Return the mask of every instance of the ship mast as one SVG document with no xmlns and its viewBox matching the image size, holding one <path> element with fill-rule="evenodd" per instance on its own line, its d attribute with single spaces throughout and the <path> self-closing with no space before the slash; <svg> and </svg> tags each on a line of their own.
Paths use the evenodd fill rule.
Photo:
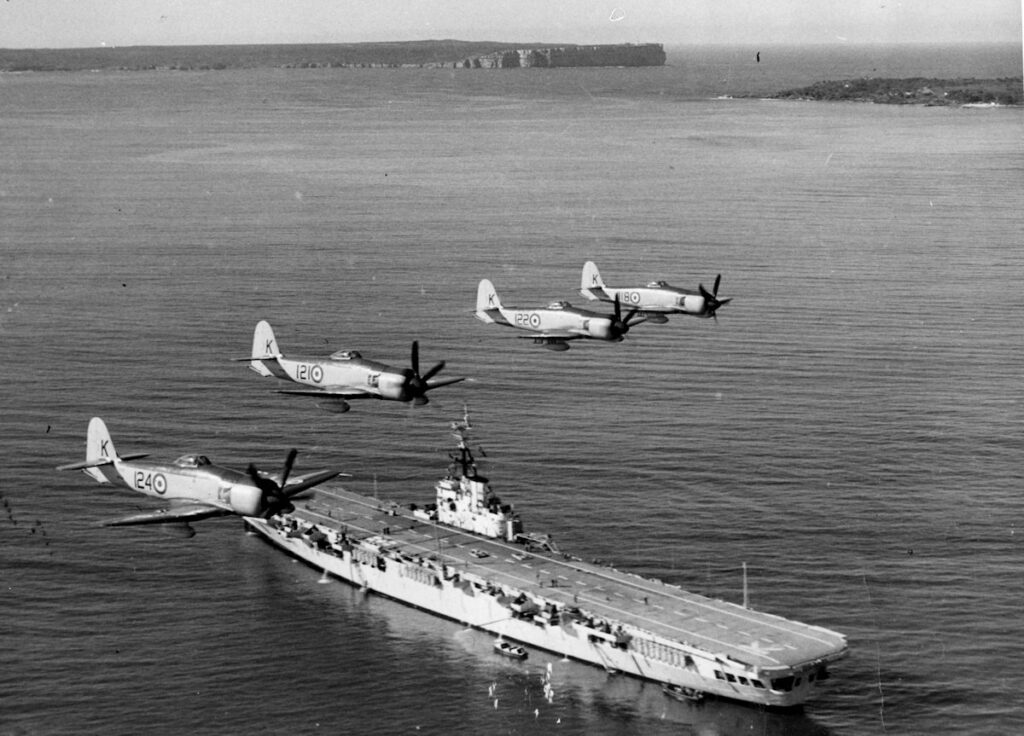
<svg viewBox="0 0 1024 736">
<path fill-rule="evenodd" d="M 468 437 L 471 427 L 468 408 L 464 406 L 464 415 L 462 421 L 451 422 L 451 425 L 454 435 L 458 441 L 458 455 L 450 454 L 453 465 L 458 464 L 461 476 L 471 479 L 477 476 L 474 458 L 468 444 Z"/>
</svg>

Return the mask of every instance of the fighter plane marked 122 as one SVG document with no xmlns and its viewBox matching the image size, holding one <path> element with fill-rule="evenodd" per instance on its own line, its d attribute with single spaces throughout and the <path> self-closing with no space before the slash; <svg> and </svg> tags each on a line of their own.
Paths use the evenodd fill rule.
<svg viewBox="0 0 1024 736">
<path fill-rule="evenodd" d="M 631 327 L 642 322 L 644 318 L 634 319 L 638 311 L 634 309 L 623 317 L 618 299 L 614 300 L 614 313 L 610 315 L 577 308 L 564 301 L 554 302 L 545 307 L 532 308 L 506 307 L 502 305 L 491 282 L 484 278 L 479 284 L 475 316 L 485 323 L 495 323 L 528 331 L 536 334 L 520 337 L 532 337 L 535 343 L 556 351 L 564 351 L 569 349 L 568 341 L 579 339 L 595 339 L 620 343 Z"/>
<path fill-rule="evenodd" d="M 263 376 L 271 376 L 307 386 L 299 389 L 280 389 L 280 393 L 320 397 L 327 400 L 320 404 L 321 408 L 339 413 L 347 412 L 350 408 L 348 400 L 370 398 L 410 402 L 419 405 L 428 404 L 427 391 L 466 380 L 462 378 L 438 379 L 433 378 L 447 365 L 443 360 L 424 373 L 420 374 L 418 341 L 412 343 L 411 368 L 396 368 L 380 362 L 364 359 L 357 351 L 337 351 L 325 359 L 286 359 L 280 351 L 271 326 L 265 321 L 259 321 L 254 332 L 251 357 L 247 359 L 252 370 Z"/>
<path fill-rule="evenodd" d="M 662 324 L 668 321 L 667 314 L 686 314 L 702 318 L 713 318 L 717 320 L 716 313 L 719 308 L 729 303 L 731 299 L 719 299 L 717 295 L 721 279 L 720 273 L 716 278 L 712 292 L 708 292 L 703 285 L 699 285 L 697 294 L 690 293 L 659 280 L 642 287 L 611 287 L 605 285 L 594 262 L 588 260 L 584 265 L 582 272 L 580 294 L 589 299 L 611 302 L 617 299 L 625 306 L 635 310 L 653 323 Z"/>
<path fill-rule="evenodd" d="M 95 416 L 88 425 L 85 461 L 59 466 L 57 470 L 81 470 L 100 483 L 122 483 L 133 490 L 167 502 L 167 507 L 105 522 L 106 526 L 117 526 L 194 521 L 216 516 L 232 515 L 269 517 L 282 512 L 286 513 L 294 509 L 291 499 L 302 492 L 342 474 L 335 470 L 326 470 L 288 480 L 298 451 L 290 450 L 280 476 L 261 472 L 252 464 L 243 472 L 215 465 L 205 455 L 184 455 L 172 463 L 138 462 L 145 454 L 118 456 L 105 423 Z"/>
</svg>

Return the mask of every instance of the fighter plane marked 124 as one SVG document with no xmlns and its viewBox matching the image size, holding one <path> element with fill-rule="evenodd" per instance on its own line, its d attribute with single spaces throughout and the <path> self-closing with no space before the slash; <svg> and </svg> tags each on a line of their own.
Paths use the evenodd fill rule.
<svg viewBox="0 0 1024 736">
<path fill-rule="evenodd" d="M 263 376 L 271 376 L 304 385 L 308 388 L 280 389 L 279 393 L 312 396 L 326 400 L 318 406 L 326 410 L 342 413 L 350 409 L 348 400 L 370 398 L 408 402 L 420 405 L 428 404 L 427 393 L 437 388 L 466 380 L 462 378 L 439 379 L 433 378 L 447 365 L 443 360 L 424 373 L 420 374 L 418 341 L 412 343 L 411 368 L 398 368 L 363 358 L 358 351 L 337 351 L 325 359 L 287 359 L 280 351 L 271 326 L 265 321 L 260 321 L 254 331 L 251 357 L 247 359 L 252 370 Z"/>
<path fill-rule="evenodd" d="M 614 312 L 610 315 L 577 308 L 564 301 L 554 302 L 545 307 L 530 308 L 502 306 L 492 283 L 487 278 L 479 282 L 475 316 L 485 323 L 493 323 L 528 331 L 535 334 L 521 337 L 532 337 L 535 343 L 556 351 L 564 351 L 569 349 L 568 341 L 580 339 L 595 339 L 612 342 L 621 342 L 631 327 L 643 322 L 646 318 L 634 319 L 639 310 L 633 309 L 623 317 L 618 299 L 614 299 Z"/>
<path fill-rule="evenodd" d="M 215 465 L 205 455 L 185 455 L 171 463 L 139 462 L 146 454 L 118 455 L 105 424 L 99 417 L 93 417 L 88 425 L 85 461 L 59 466 L 56 470 L 81 470 L 100 483 L 122 483 L 132 490 L 168 502 L 166 507 L 105 522 L 105 526 L 118 526 L 195 521 L 216 516 L 233 515 L 270 517 L 278 513 L 286 513 L 294 509 L 291 499 L 300 493 L 344 473 L 334 470 L 327 470 L 289 479 L 297 452 L 294 448 L 288 455 L 281 473 L 276 476 L 260 471 L 252 464 L 243 472 Z"/>
<path fill-rule="evenodd" d="M 719 299 L 717 295 L 721 279 L 720 274 L 716 277 L 712 291 L 707 291 L 703 285 L 698 285 L 698 294 L 690 293 L 659 280 L 640 287 L 606 287 L 594 262 L 586 261 L 582 271 L 580 294 L 589 299 L 612 302 L 617 299 L 628 308 L 633 309 L 653 323 L 662 324 L 668 321 L 668 314 L 686 314 L 702 318 L 713 318 L 717 320 L 716 313 L 719 308 L 729 303 L 731 299 Z"/>
</svg>

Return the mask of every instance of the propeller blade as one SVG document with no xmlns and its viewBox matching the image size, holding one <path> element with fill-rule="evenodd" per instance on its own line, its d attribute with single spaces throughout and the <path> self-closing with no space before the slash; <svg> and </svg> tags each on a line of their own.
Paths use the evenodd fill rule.
<svg viewBox="0 0 1024 736">
<path fill-rule="evenodd" d="M 717 296 L 721 279 L 721 273 L 716 276 L 712 293 L 715 296 Z"/>
<path fill-rule="evenodd" d="M 467 378 L 461 377 L 456 378 L 444 379 L 433 382 L 425 387 L 424 391 L 429 391 L 441 387 L 464 381 Z"/>
<path fill-rule="evenodd" d="M 445 361 L 441 361 L 434 366 L 425 374 L 421 378 L 424 383 L 428 381 L 445 367 L 446 363 Z"/>
<path fill-rule="evenodd" d="M 274 481 L 259 474 L 257 469 L 254 464 L 249 464 L 247 471 L 254 484 L 263 492 L 264 496 L 269 494 L 273 495 L 277 489 L 277 485 Z"/>
<path fill-rule="evenodd" d="M 287 483 L 287 479 L 290 474 L 293 465 L 297 455 L 297 450 L 293 448 L 289 453 L 286 459 L 279 486 L 279 489 Z"/>
<path fill-rule="evenodd" d="M 413 341 L 411 352 L 411 365 L 414 375 L 419 376 L 419 348 L 418 341 Z"/>
<path fill-rule="evenodd" d="M 326 470 L 310 476 L 291 486 L 284 490 L 281 496 L 285 500 L 289 499 L 306 490 L 338 476 L 343 472 L 336 470 Z"/>
</svg>

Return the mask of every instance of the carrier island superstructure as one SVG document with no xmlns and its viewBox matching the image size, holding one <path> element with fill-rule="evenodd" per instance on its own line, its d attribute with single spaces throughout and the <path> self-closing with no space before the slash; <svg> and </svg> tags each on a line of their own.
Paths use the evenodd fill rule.
<svg viewBox="0 0 1024 736">
<path fill-rule="evenodd" d="M 246 525 L 276 546 L 329 574 L 372 592 L 494 634 L 499 637 L 656 682 L 694 698 L 707 694 L 776 707 L 796 706 L 804 702 L 828 675 L 827 665 L 847 655 L 846 637 L 833 631 L 684 591 L 679 587 L 586 561 L 559 551 L 547 536 L 526 532 L 517 513 L 497 497 L 477 469 L 468 441 L 469 419 L 451 424 L 459 441 L 445 477 L 436 483 L 436 500 L 422 508 L 407 509 L 343 489 L 319 487 L 314 498 L 289 511 L 268 518 L 246 517 Z"/>
</svg>

